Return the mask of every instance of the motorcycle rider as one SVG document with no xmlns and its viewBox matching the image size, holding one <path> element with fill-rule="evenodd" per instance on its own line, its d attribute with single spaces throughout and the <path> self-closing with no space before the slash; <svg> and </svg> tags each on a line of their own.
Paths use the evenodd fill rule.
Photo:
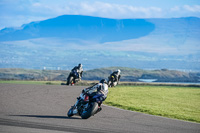
<svg viewBox="0 0 200 133">
<path fill-rule="evenodd" d="M 103 78 L 100 82 L 90 87 L 86 88 L 82 90 L 82 93 L 87 92 L 87 93 L 89 96 L 93 96 L 94 99 L 96 96 L 96 101 L 98 104 L 98 109 L 97 113 L 98 112 L 102 110 L 101 105 L 103 101 L 107 98 L 108 90 L 108 85 L 106 80 L 104 79 Z"/>
<path fill-rule="evenodd" d="M 74 82 L 73 80 L 74 84 L 76 81 L 75 79 L 78 78 L 79 80 L 80 81 L 81 81 L 83 70 L 82 65 L 80 62 L 77 67 L 76 65 L 71 71 L 68 77 L 69 78 L 69 77 L 74 75 L 74 73 L 78 76 L 74 77 Z M 68 80 L 69 80 L 70 79 L 68 79 Z"/>
<path fill-rule="evenodd" d="M 111 80 L 111 77 L 114 76 L 114 82 L 117 82 L 117 85 L 119 83 L 121 75 L 120 76 L 121 70 L 119 69 L 115 71 L 108 77 L 108 80 Z"/>
<path fill-rule="evenodd" d="M 80 62 L 77 67 L 76 65 L 72 70 L 73 72 L 74 70 L 77 71 L 79 80 L 81 80 L 83 71 L 82 64 Z"/>
</svg>

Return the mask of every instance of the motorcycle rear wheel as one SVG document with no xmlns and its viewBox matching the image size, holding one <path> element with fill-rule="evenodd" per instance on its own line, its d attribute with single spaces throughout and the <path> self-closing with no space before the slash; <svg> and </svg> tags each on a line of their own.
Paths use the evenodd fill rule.
<svg viewBox="0 0 200 133">
<path fill-rule="evenodd" d="M 73 78 L 75 77 L 71 76 L 70 76 L 67 82 L 67 85 L 72 85 L 73 81 Z"/>
<path fill-rule="evenodd" d="M 98 109 L 98 103 L 94 102 L 93 103 L 92 102 L 90 106 L 87 110 L 87 111 L 81 114 L 81 118 L 83 119 L 87 119 L 96 113 Z"/>
</svg>

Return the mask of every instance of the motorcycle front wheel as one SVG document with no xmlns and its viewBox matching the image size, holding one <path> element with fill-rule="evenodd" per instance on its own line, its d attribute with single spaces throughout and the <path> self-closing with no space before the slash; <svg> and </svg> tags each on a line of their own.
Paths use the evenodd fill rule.
<svg viewBox="0 0 200 133">
<path fill-rule="evenodd" d="M 72 117 L 73 115 L 73 105 L 68 112 L 68 114 L 67 112 L 68 117 Z"/>
</svg>

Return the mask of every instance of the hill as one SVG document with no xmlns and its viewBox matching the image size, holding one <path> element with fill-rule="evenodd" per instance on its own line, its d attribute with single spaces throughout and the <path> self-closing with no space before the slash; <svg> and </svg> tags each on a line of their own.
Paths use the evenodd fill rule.
<svg viewBox="0 0 200 133">
<path fill-rule="evenodd" d="M 24 40 L 36 38 L 53 37 L 61 37 L 71 39 L 89 40 L 102 43 L 107 42 L 109 42 L 125 40 L 137 38 L 147 35 L 152 31 L 153 31 L 155 27 L 154 24 L 150 23 L 143 19 L 114 19 L 94 17 L 89 16 L 73 15 L 65 15 L 54 18 L 38 22 L 33 22 L 29 24 L 23 25 L 21 29 L 16 29 L 18 30 L 7 28 L 1 30 L 0 35 L 0 41 L 7 41 Z"/>
<path fill-rule="evenodd" d="M 107 79 L 110 74 L 117 69 L 119 69 L 122 71 L 121 74 L 121 81 L 140 81 L 140 79 L 156 79 L 156 82 L 199 82 L 200 84 L 200 73 L 191 73 L 165 69 L 159 70 L 146 70 L 130 68 L 120 67 L 111 67 L 107 68 L 95 69 L 92 70 L 84 71 L 82 80 L 99 80 L 103 78 Z M 69 74 L 69 71 L 59 70 L 41 70 L 21 69 L 15 69 L 1 68 L 0 71 L 0 79 L 5 80 L 57 80 L 66 81 L 67 78 Z"/>
</svg>

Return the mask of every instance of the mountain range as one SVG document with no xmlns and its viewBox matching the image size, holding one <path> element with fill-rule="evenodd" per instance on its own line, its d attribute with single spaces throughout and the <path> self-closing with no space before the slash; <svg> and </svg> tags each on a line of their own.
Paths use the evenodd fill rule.
<svg viewBox="0 0 200 133">
<path fill-rule="evenodd" d="M 183 18 L 170 18 L 138 19 L 114 19 L 77 15 L 63 15 L 55 18 L 29 23 L 16 28 L 7 28 L 0 30 L 0 68 L 20 68 L 43 69 L 65 69 L 69 70 L 79 63 L 82 63 L 85 69 L 90 69 L 113 66 L 128 67 L 144 69 L 162 69 L 162 68 L 191 71 L 200 71 L 200 18 L 191 17 Z"/>
</svg>

